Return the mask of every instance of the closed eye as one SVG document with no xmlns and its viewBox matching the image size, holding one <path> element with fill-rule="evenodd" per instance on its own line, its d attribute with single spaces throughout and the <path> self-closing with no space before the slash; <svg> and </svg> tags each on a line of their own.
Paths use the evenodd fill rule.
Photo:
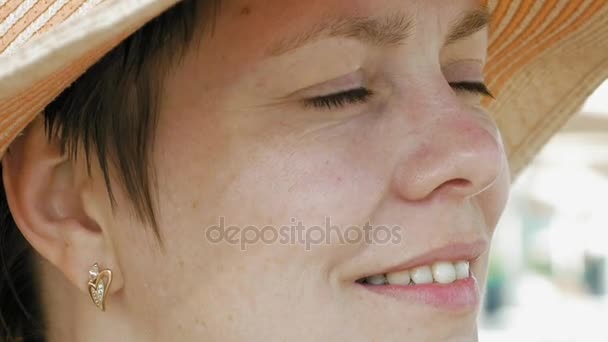
<svg viewBox="0 0 608 342">
<path fill-rule="evenodd" d="M 362 87 L 327 95 L 311 98 L 304 101 L 305 106 L 329 110 L 337 108 L 341 108 L 349 104 L 365 103 L 374 93 L 370 90 Z"/>
<path fill-rule="evenodd" d="M 480 82 L 474 82 L 464 81 L 462 82 L 450 82 L 449 85 L 455 90 L 459 91 L 463 91 L 489 97 L 494 99 L 494 97 L 488 88 L 484 83 Z"/>
<path fill-rule="evenodd" d="M 332 94 L 307 99 L 303 102 L 306 107 L 329 110 L 334 109 L 338 109 L 350 104 L 366 103 L 374 94 L 371 90 L 362 87 Z M 482 82 L 475 82 L 464 81 L 460 82 L 450 82 L 449 84 L 455 91 L 463 91 L 489 97 L 494 98 L 486 85 Z"/>
</svg>

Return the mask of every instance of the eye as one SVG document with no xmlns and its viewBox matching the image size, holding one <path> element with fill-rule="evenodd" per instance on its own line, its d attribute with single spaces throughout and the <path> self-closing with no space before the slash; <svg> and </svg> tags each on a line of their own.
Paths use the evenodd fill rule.
<svg viewBox="0 0 608 342">
<path fill-rule="evenodd" d="M 449 85 L 455 90 L 459 91 L 463 91 L 492 98 L 494 97 L 488 88 L 484 83 L 480 82 L 474 82 L 465 81 L 461 82 L 450 82 Z"/>
<path fill-rule="evenodd" d="M 304 105 L 308 107 L 312 107 L 320 109 L 325 109 L 330 110 L 345 107 L 346 105 L 353 104 L 366 103 L 373 94 L 369 89 L 363 88 L 357 88 L 346 91 L 323 96 L 311 98 L 304 101 Z"/>
</svg>

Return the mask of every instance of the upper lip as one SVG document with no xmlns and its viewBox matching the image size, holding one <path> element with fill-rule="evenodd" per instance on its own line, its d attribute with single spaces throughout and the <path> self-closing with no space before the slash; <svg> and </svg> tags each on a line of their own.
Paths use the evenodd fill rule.
<svg viewBox="0 0 608 342">
<path fill-rule="evenodd" d="M 472 242 L 465 242 L 453 243 L 437 248 L 425 253 L 409 259 L 406 261 L 389 267 L 379 272 L 368 275 L 383 274 L 397 272 L 411 269 L 420 266 L 427 265 L 431 265 L 436 262 L 443 261 L 451 262 L 464 261 L 474 262 L 477 259 L 488 250 L 488 243 L 484 240 L 479 240 Z"/>
</svg>

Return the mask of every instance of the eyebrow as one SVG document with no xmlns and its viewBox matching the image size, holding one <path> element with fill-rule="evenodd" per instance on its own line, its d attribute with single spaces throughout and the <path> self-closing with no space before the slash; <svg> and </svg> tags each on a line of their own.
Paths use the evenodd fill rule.
<svg viewBox="0 0 608 342">
<path fill-rule="evenodd" d="M 308 44 L 313 41 L 323 38 L 342 37 L 356 39 L 377 46 L 385 46 L 396 45 L 402 42 L 410 35 L 412 27 L 412 20 L 408 17 L 402 14 L 395 14 L 382 19 L 374 18 L 363 18 L 359 17 L 332 19 L 315 26 L 306 32 L 289 39 L 284 39 L 269 49 L 269 55 L 274 56 L 280 55 Z"/>
<path fill-rule="evenodd" d="M 488 26 L 491 16 L 487 8 L 485 7 L 480 7 L 476 9 L 468 12 L 459 19 L 452 28 L 446 40 L 445 45 L 449 45 L 466 38 L 474 34 Z"/>
<path fill-rule="evenodd" d="M 296 49 L 320 39 L 338 37 L 355 39 L 376 46 L 383 47 L 399 45 L 409 37 L 413 28 L 413 20 L 405 14 L 398 13 L 382 18 L 375 18 L 363 17 L 331 19 L 315 26 L 311 29 L 294 37 L 282 40 L 268 49 L 267 54 L 271 56 L 277 56 Z M 490 18 L 489 11 L 483 6 L 464 14 L 452 27 L 445 44 L 450 45 L 471 35 L 483 29 L 489 24 Z"/>
</svg>

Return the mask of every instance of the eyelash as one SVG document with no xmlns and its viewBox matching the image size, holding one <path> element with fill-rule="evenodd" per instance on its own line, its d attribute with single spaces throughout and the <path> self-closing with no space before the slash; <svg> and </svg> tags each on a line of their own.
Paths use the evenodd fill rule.
<svg viewBox="0 0 608 342">
<path fill-rule="evenodd" d="M 453 88 L 451 89 L 458 90 L 468 92 L 479 95 L 489 97 L 493 99 L 495 98 L 488 88 L 487 85 L 482 82 L 474 82 L 464 81 L 462 82 L 452 82 L 448 84 Z"/>
<path fill-rule="evenodd" d="M 313 98 L 305 100 L 304 104 L 308 107 L 312 107 L 320 109 L 326 109 L 330 110 L 336 108 L 341 108 L 349 104 L 366 103 L 373 94 L 371 90 L 362 87 L 360 88 L 353 89 L 346 91 L 337 93 Z"/>
<path fill-rule="evenodd" d="M 325 109 L 329 110 L 344 107 L 349 104 L 357 104 L 366 102 L 373 96 L 373 92 L 371 90 L 361 87 L 333 94 L 311 98 L 304 101 L 305 106 L 320 109 Z M 455 90 L 468 92 L 492 98 L 495 98 L 484 83 L 480 82 L 453 82 L 448 84 Z"/>
</svg>

